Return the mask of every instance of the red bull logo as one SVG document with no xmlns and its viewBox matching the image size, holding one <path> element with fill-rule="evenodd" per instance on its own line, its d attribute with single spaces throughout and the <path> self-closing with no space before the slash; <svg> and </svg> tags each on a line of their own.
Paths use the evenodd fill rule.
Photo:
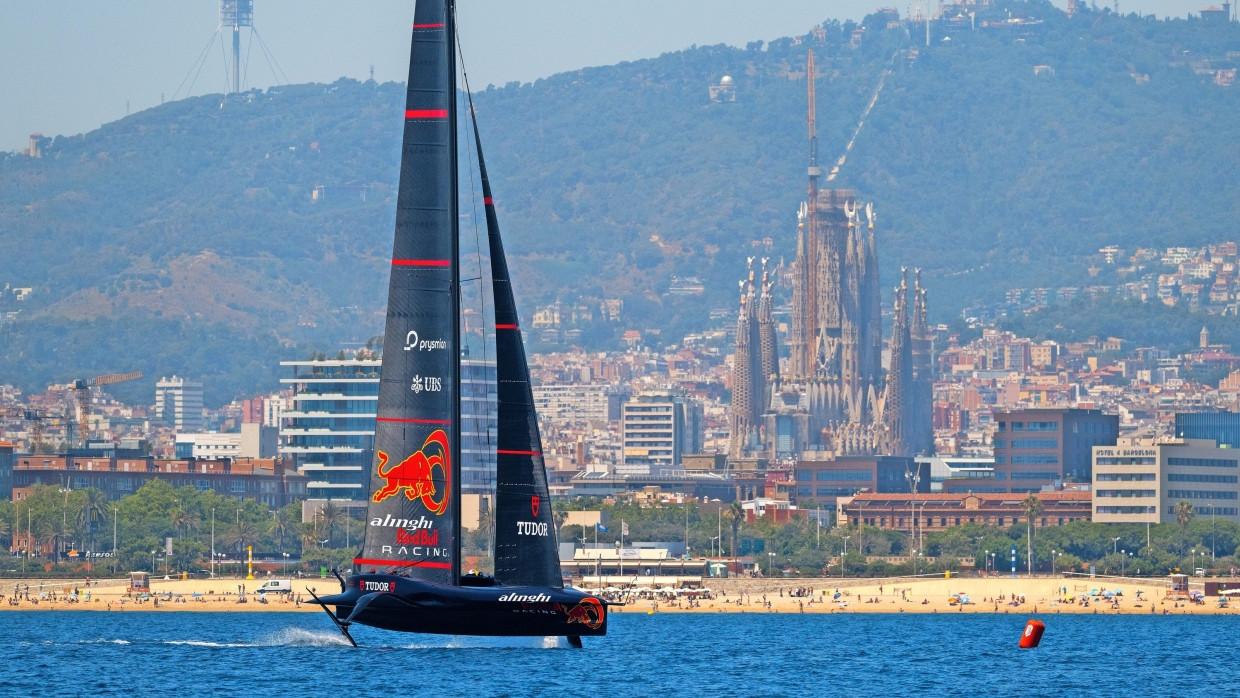
<svg viewBox="0 0 1240 698">
<path fill-rule="evenodd" d="M 567 612 L 567 624 L 580 623 L 591 629 L 598 629 L 602 624 L 605 617 L 605 609 L 600 601 L 592 597 L 586 597 L 575 606 Z"/>
<path fill-rule="evenodd" d="M 397 545 L 419 546 L 438 546 L 438 530 L 433 531 L 423 530 L 410 531 L 403 529 L 399 529 L 396 534 L 396 541 Z"/>
<path fill-rule="evenodd" d="M 438 428 L 428 436 L 421 449 L 398 463 L 388 466 L 389 456 L 382 450 L 378 451 L 379 462 L 377 475 L 385 481 L 384 485 L 372 495 L 372 502 L 381 502 L 403 490 L 406 497 L 411 501 L 420 499 L 429 512 L 435 515 L 441 515 L 446 511 L 450 488 L 450 453 L 447 436 L 444 430 Z M 437 490 L 432 473 L 436 468 L 442 476 L 443 484 L 442 494 Z"/>
</svg>

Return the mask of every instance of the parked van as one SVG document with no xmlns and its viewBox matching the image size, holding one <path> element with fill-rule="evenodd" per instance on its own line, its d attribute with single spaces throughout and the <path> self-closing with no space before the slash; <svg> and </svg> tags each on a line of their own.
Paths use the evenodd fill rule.
<svg viewBox="0 0 1240 698">
<path fill-rule="evenodd" d="M 291 580 L 268 580 L 258 587 L 257 593 L 291 593 Z"/>
</svg>

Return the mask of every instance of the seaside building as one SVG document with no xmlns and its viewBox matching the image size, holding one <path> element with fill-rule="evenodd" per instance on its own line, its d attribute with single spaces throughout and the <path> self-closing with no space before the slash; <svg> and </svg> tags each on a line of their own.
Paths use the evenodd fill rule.
<svg viewBox="0 0 1240 698">
<path fill-rule="evenodd" d="M 1176 503 L 1187 500 L 1193 507 L 1198 517 L 1215 517 L 1240 523 L 1240 453 L 1231 448 L 1225 448 L 1208 439 L 1179 439 L 1171 441 L 1125 437 L 1115 447 L 1093 447 L 1093 520 L 1105 523 L 1168 523 L 1177 521 Z"/>
<path fill-rule="evenodd" d="M 308 493 L 312 499 L 367 501 L 370 471 L 374 461 L 374 435 L 381 359 L 376 358 L 360 359 L 327 359 L 280 362 L 292 369 L 293 375 L 280 381 L 292 390 L 291 407 L 281 412 L 280 453 L 290 458 L 298 471 L 310 478 Z M 469 494 L 485 494 L 494 489 L 495 399 L 495 365 L 493 361 L 463 360 L 461 365 L 462 491 Z"/>
<path fill-rule="evenodd" d="M 1068 408 L 1037 408 L 995 412 L 996 429 L 994 439 L 994 480 L 984 485 L 1003 488 L 1010 493 L 1037 492 L 1044 488 L 1069 483 L 1089 483 L 1092 479 L 1092 448 L 1096 446 L 1114 446 L 1118 437 L 1119 416 L 1103 414 L 1100 410 Z M 961 481 L 951 485 L 952 492 L 971 485 Z"/>
<path fill-rule="evenodd" d="M 365 492 L 373 459 L 375 422 L 378 394 L 380 359 L 316 359 L 300 361 L 282 361 L 280 365 L 291 369 L 293 375 L 280 381 L 292 390 L 291 407 L 281 412 L 280 437 L 280 454 L 289 458 L 297 471 L 309 478 L 307 495 L 312 498 L 365 501 L 369 493 Z"/>
<path fill-rule="evenodd" d="M 853 497 L 840 499 L 837 505 L 838 520 L 853 525 L 865 524 L 887 530 L 916 531 L 919 538 L 924 533 L 972 523 L 993 525 L 1001 527 L 1026 526 L 1023 501 L 1029 495 L 1000 493 L 922 494 L 912 495 L 906 492 L 895 494 L 860 494 Z M 1064 490 L 1034 493 L 1042 503 L 1043 513 L 1033 521 L 1034 528 L 1062 526 L 1075 521 L 1089 521 L 1091 517 L 1091 494 L 1087 491 Z"/>
<path fill-rule="evenodd" d="M 174 487 L 190 486 L 200 491 L 213 490 L 218 494 L 239 499 L 253 498 L 275 509 L 305 497 L 308 478 L 297 473 L 282 459 L 252 459 L 244 458 L 211 460 L 183 459 L 157 459 L 150 456 L 129 455 L 114 450 L 104 455 L 36 455 L 18 457 L 13 468 L 12 501 L 20 501 L 35 483 L 72 489 L 99 488 L 111 501 L 131 495 L 150 480 L 165 480 Z"/>
<path fill-rule="evenodd" d="M 175 376 L 168 378 L 162 378 L 156 383 L 155 406 L 155 418 L 172 426 L 176 432 L 194 432 L 203 430 L 203 384 Z"/>
<path fill-rule="evenodd" d="M 910 493 L 914 487 L 919 494 L 931 493 L 932 480 L 930 464 L 903 456 L 854 455 L 838 457 L 827 461 L 799 461 L 794 470 L 795 502 L 802 508 L 812 508 L 818 505 L 835 507 L 840 498 L 848 498 L 863 492 L 876 493 Z"/>
</svg>

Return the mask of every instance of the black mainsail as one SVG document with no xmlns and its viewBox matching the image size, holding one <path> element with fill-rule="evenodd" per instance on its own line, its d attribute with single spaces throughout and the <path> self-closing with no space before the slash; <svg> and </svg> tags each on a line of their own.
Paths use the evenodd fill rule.
<svg viewBox="0 0 1240 698">
<path fill-rule="evenodd" d="M 418 2 L 415 12 L 406 105 L 399 188 L 376 425 L 376 463 L 372 473 L 365 539 L 354 566 L 364 571 L 396 573 L 443 584 L 455 584 L 459 576 L 459 490 L 460 450 L 459 385 L 459 277 L 455 86 L 454 19 L 448 2 Z"/>
<path fill-rule="evenodd" d="M 419 0 L 415 13 L 398 199 L 376 429 L 376 458 L 371 475 L 366 534 L 351 575 L 341 579 L 341 593 L 321 597 L 309 591 L 351 642 L 350 627 L 356 623 L 395 631 L 496 636 L 566 636 L 572 646 L 581 647 L 581 637 L 606 634 L 607 604 L 582 590 L 563 587 L 554 522 L 524 349 L 476 123 L 474 128 L 484 196 L 495 303 L 498 417 L 495 574 L 460 573 L 460 292 L 456 120 L 454 0 Z"/>
</svg>

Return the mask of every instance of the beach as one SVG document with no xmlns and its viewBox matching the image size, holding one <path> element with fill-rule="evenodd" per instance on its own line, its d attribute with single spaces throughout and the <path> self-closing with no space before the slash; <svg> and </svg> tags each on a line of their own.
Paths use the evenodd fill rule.
<svg viewBox="0 0 1240 698">
<path fill-rule="evenodd" d="M 1206 597 L 1203 604 L 1169 596 L 1167 579 L 1096 577 L 934 578 L 846 579 L 806 578 L 778 579 L 708 579 L 709 598 L 691 594 L 665 594 L 649 591 L 623 598 L 624 605 L 611 605 L 612 613 L 870 613 L 1165 614 L 1215 615 L 1240 613 L 1240 602 L 1222 607 L 1216 598 Z M 111 612 L 140 611 L 320 612 L 320 607 L 308 602 L 310 588 L 321 594 L 339 592 L 339 584 L 334 578 L 291 579 L 292 594 L 254 594 L 263 579 L 152 579 L 148 595 L 128 592 L 128 579 L 56 580 L 6 580 L 0 583 L 0 610 L 76 610 Z"/>
</svg>

